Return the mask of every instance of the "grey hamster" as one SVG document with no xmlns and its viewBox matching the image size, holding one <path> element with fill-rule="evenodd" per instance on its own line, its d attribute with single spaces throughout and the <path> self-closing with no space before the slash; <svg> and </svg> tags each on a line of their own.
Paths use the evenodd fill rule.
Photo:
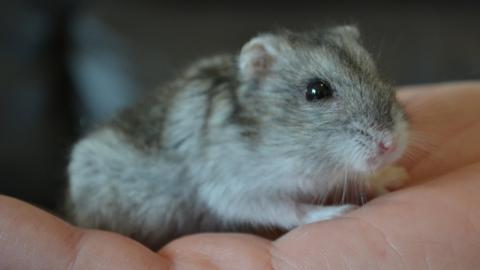
<svg viewBox="0 0 480 270">
<path fill-rule="evenodd" d="M 333 185 L 341 185 L 352 179 L 358 185 L 369 186 L 370 175 L 391 164 L 401 156 L 407 144 L 408 126 L 403 110 L 396 100 L 393 87 L 380 80 L 373 60 L 360 43 L 358 30 L 352 26 L 340 26 L 321 30 L 300 33 L 283 31 L 258 35 L 243 46 L 239 55 L 223 55 L 202 60 L 192 65 L 176 80 L 124 111 L 77 143 L 72 152 L 69 168 L 68 209 L 72 221 L 79 226 L 115 231 L 129 236 L 155 249 L 175 237 L 196 232 L 233 230 L 246 226 L 290 229 L 302 224 L 333 218 L 356 207 L 349 204 L 324 206 L 313 203 L 326 198 Z"/>
</svg>

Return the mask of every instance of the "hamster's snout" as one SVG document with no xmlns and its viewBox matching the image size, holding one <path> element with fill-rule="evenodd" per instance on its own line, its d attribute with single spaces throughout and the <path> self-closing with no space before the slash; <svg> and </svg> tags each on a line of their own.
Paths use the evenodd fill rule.
<svg viewBox="0 0 480 270">
<path fill-rule="evenodd" d="M 390 133 L 383 133 L 373 144 L 377 151 L 373 150 L 368 158 L 367 157 L 366 163 L 370 170 L 376 170 L 381 167 L 386 165 L 396 160 L 402 153 L 400 138 Z"/>
<path fill-rule="evenodd" d="M 359 128 L 355 129 L 355 134 L 353 138 L 351 147 L 353 155 L 349 153 L 347 159 L 355 171 L 360 172 L 370 172 L 378 170 L 378 169 L 395 161 L 402 155 L 404 146 L 403 139 L 399 133 L 393 129 L 384 129 L 369 127 L 364 129 Z"/>
<path fill-rule="evenodd" d="M 387 154 L 395 151 L 397 144 L 396 139 L 387 138 L 383 138 L 385 139 L 382 139 L 377 143 L 380 155 L 381 154 Z"/>
</svg>

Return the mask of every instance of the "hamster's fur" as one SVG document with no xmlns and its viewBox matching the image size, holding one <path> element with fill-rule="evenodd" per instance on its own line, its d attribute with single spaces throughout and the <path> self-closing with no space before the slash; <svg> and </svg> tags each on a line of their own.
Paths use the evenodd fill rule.
<svg viewBox="0 0 480 270">
<path fill-rule="evenodd" d="M 91 133 L 74 146 L 69 167 L 68 208 L 70 219 L 77 225 L 114 231 L 127 235 L 153 248 L 158 247 L 175 237 L 195 232 L 231 230 L 246 225 L 291 229 L 301 224 L 332 218 L 355 207 L 351 205 L 322 206 L 311 203 L 326 198 L 332 186 L 354 179 L 356 184 L 367 186 L 370 174 L 392 163 L 402 155 L 407 142 L 408 126 L 402 109 L 396 101 L 393 88 L 380 80 L 371 57 L 360 44 L 358 30 L 352 26 L 340 26 L 323 30 L 300 33 L 284 31 L 259 35 L 245 44 L 239 55 L 225 55 L 201 60 L 190 67 L 176 80 L 119 114 L 109 122 Z M 307 83 L 318 79 L 326 82 L 332 91 L 332 97 L 308 102 L 305 97 Z M 379 151 L 379 144 L 386 145 L 389 151 Z"/>
</svg>

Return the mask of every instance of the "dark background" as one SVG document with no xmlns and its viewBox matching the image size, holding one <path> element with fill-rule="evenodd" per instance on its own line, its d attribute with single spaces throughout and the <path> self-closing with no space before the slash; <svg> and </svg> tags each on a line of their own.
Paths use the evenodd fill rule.
<svg viewBox="0 0 480 270">
<path fill-rule="evenodd" d="M 48 209 L 53 209 L 61 202 L 66 176 L 66 167 L 70 146 L 90 125 L 108 118 L 113 112 L 131 102 L 141 93 L 157 86 L 171 77 L 188 63 L 200 57 L 223 52 L 237 52 L 252 35 L 278 27 L 285 27 L 297 30 L 307 29 L 315 26 L 354 23 L 360 27 L 365 44 L 377 59 L 381 72 L 396 85 L 426 83 L 480 78 L 480 1 L 456 1 L 446 4 L 435 2 L 386 2 L 381 4 L 367 1 L 262 1 L 149 1 L 145 0 L 129 1 L 3 1 L 0 12 L 0 193 L 17 197 Z"/>
</svg>

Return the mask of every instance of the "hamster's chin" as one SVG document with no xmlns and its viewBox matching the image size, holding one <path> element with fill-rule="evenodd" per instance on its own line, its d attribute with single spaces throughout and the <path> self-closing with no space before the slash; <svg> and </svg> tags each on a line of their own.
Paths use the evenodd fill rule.
<svg viewBox="0 0 480 270">
<path fill-rule="evenodd" d="M 352 160 L 350 166 L 353 172 L 363 174 L 372 174 L 378 171 L 384 167 L 392 164 L 398 159 L 399 155 L 398 153 L 389 153 L 391 154 L 381 155 L 379 154 L 356 159 L 357 160 Z"/>
<path fill-rule="evenodd" d="M 368 160 L 358 160 L 355 162 L 351 163 L 351 168 L 352 172 L 360 174 L 364 174 L 368 175 L 373 173 L 379 170 L 382 166 L 381 162 L 371 160 L 367 159 Z"/>
</svg>

